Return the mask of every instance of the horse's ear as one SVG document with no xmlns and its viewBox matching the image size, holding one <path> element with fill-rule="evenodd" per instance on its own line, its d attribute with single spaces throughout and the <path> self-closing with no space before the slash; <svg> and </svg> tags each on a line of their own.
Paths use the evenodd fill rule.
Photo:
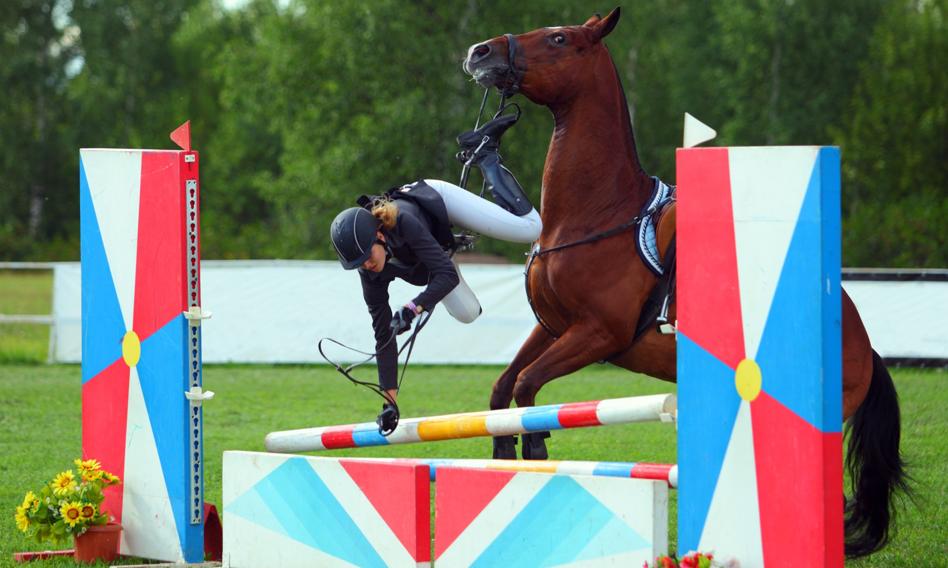
<svg viewBox="0 0 948 568">
<path fill-rule="evenodd" d="M 591 27 L 597 23 L 602 19 L 601 14 L 597 12 L 586 21 L 583 25 L 585 27 Z"/>
<path fill-rule="evenodd" d="M 591 25 L 594 29 L 596 36 L 596 41 L 598 41 L 605 37 L 614 29 L 620 18 L 620 7 L 616 7 L 604 18 L 598 20 Z"/>
</svg>

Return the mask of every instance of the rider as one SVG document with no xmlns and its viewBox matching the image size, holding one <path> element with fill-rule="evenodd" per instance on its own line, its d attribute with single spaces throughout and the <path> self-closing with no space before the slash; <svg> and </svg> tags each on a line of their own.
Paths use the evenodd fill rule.
<svg viewBox="0 0 948 568">
<path fill-rule="evenodd" d="M 360 198 L 361 207 L 352 207 L 339 213 L 331 225 L 331 239 L 340 262 L 347 271 L 358 267 L 365 301 L 371 315 L 375 334 L 379 384 L 388 399 L 377 421 L 383 433 L 391 432 L 397 423 L 397 350 L 391 335 L 407 331 L 415 316 L 431 309 L 440 301 L 454 318 L 468 324 L 480 315 L 481 307 L 474 294 L 462 278 L 452 257 L 455 245 L 451 227 L 456 226 L 502 240 L 529 243 L 537 240 L 542 226 L 539 214 L 529 203 L 520 185 L 508 170 L 500 165 L 504 173 L 487 185 L 499 206 L 449 182 L 431 179 L 421 180 L 389 191 L 377 198 Z M 389 304 L 388 286 L 396 277 L 425 289 L 391 314 Z"/>
</svg>

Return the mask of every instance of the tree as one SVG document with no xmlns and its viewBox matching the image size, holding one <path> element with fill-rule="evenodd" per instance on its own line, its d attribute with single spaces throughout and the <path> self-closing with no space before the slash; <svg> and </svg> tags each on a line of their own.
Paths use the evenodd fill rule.
<svg viewBox="0 0 948 568">
<path fill-rule="evenodd" d="M 0 39 L 0 82 L 4 86 L 0 111 L 0 130 L 3 134 L 4 151 L 0 152 L 0 257 L 15 259 L 35 258 L 43 254 L 37 243 L 58 243 L 77 233 L 78 217 L 69 218 L 64 215 L 69 203 L 78 201 L 65 189 L 74 186 L 76 160 L 73 154 L 73 139 L 68 126 L 71 116 L 67 100 L 67 81 L 66 66 L 75 55 L 75 29 L 70 27 L 64 12 L 66 3 L 54 0 L 21 0 L 3 3 L 0 9 L 0 26 L 4 31 Z"/>
<path fill-rule="evenodd" d="M 844 207 L 844 248 L 846 264 L 865 266 L 948 266 L 948 165 L 948 84 L 943 64 L 948 60 L 948 32 L 945 28 L 945 5 L 944 1 L 902 0 L 892 4 L 873 34 L 868 59 L 864 61 L 850 111 L 836 135 L 843 149 Z"/>
</svg>

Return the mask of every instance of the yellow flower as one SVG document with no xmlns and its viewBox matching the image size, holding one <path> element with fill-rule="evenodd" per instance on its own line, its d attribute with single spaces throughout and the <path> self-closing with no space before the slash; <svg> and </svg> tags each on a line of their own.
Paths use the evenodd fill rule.
<svg viewBox="0 0 948 568">
<path fill-rule="evenodd" d="M 36 503 L 38 503 L 38 500 L 35 495 L 32 491 L 28 491 L 24 498 L 22 505 L 24 508 L 31 507 Z"/>
<path fill-rule="evenodd" d="M 60 512 L 65 523 L 72 527 L 82 521 L 82 517 L 81 504 L 74 502 L 66 502 L 60 508 Z"/>
<path fill-rule="evenodd" d="M 30 523 L 30 519 L 26 516 L 26 512 L 27 508 L 26 505 L 21 505 L 16 508 L 16 512 L 15 517 L 17 528 L 23 532 L 25 532 L 29 529 Z"/>
<path fill-rule="evenodd" d="M 95 516 L 96 512 L 96 507 L 90 504 L 86 504 L 81 507 L 81 516 L 82 520 L 86 521 L 91 520 Z"/>
<path fill-rule="evenodd" d="M 108 472 L 102 471 L 102 477 L 110 484 L 117 484 L 121 482 L 119 477 Z"/>
<path fill-rule="evenodd" d="M 55 495 L 60 497 L 68 495 L 71 492 L 76 489 L 77 485 L 72 470 L 68 470 L 57 475 L 51 485 L 52 488 Z"/>
<path fill-rule="evenodd" d="M 101 463 L 94 459 L 85 460 L 77 459 L 73 461 L 74 463 L 83 475 L 87 471 L 93 471 L 101 469 Z"/>
<path fill-rule="evenodd" d="M 83 482 L 89 482 L 97 480 L 103 477 L 105 472 L 101 470 L 79 469 L 81 473 Z"/>
</svg>

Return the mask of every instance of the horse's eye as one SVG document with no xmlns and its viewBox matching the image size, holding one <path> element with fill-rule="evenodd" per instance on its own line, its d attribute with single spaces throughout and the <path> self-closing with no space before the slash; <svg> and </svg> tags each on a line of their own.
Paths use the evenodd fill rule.
<svg viewBox="0 0 948 568">
<path fill-rule="evenodd" d="M 549 37 L 551 42 L 557 45 L 565 45 L 567 41 L 565 34 L 561 33 L 556 33 Z"/>
</svg>

